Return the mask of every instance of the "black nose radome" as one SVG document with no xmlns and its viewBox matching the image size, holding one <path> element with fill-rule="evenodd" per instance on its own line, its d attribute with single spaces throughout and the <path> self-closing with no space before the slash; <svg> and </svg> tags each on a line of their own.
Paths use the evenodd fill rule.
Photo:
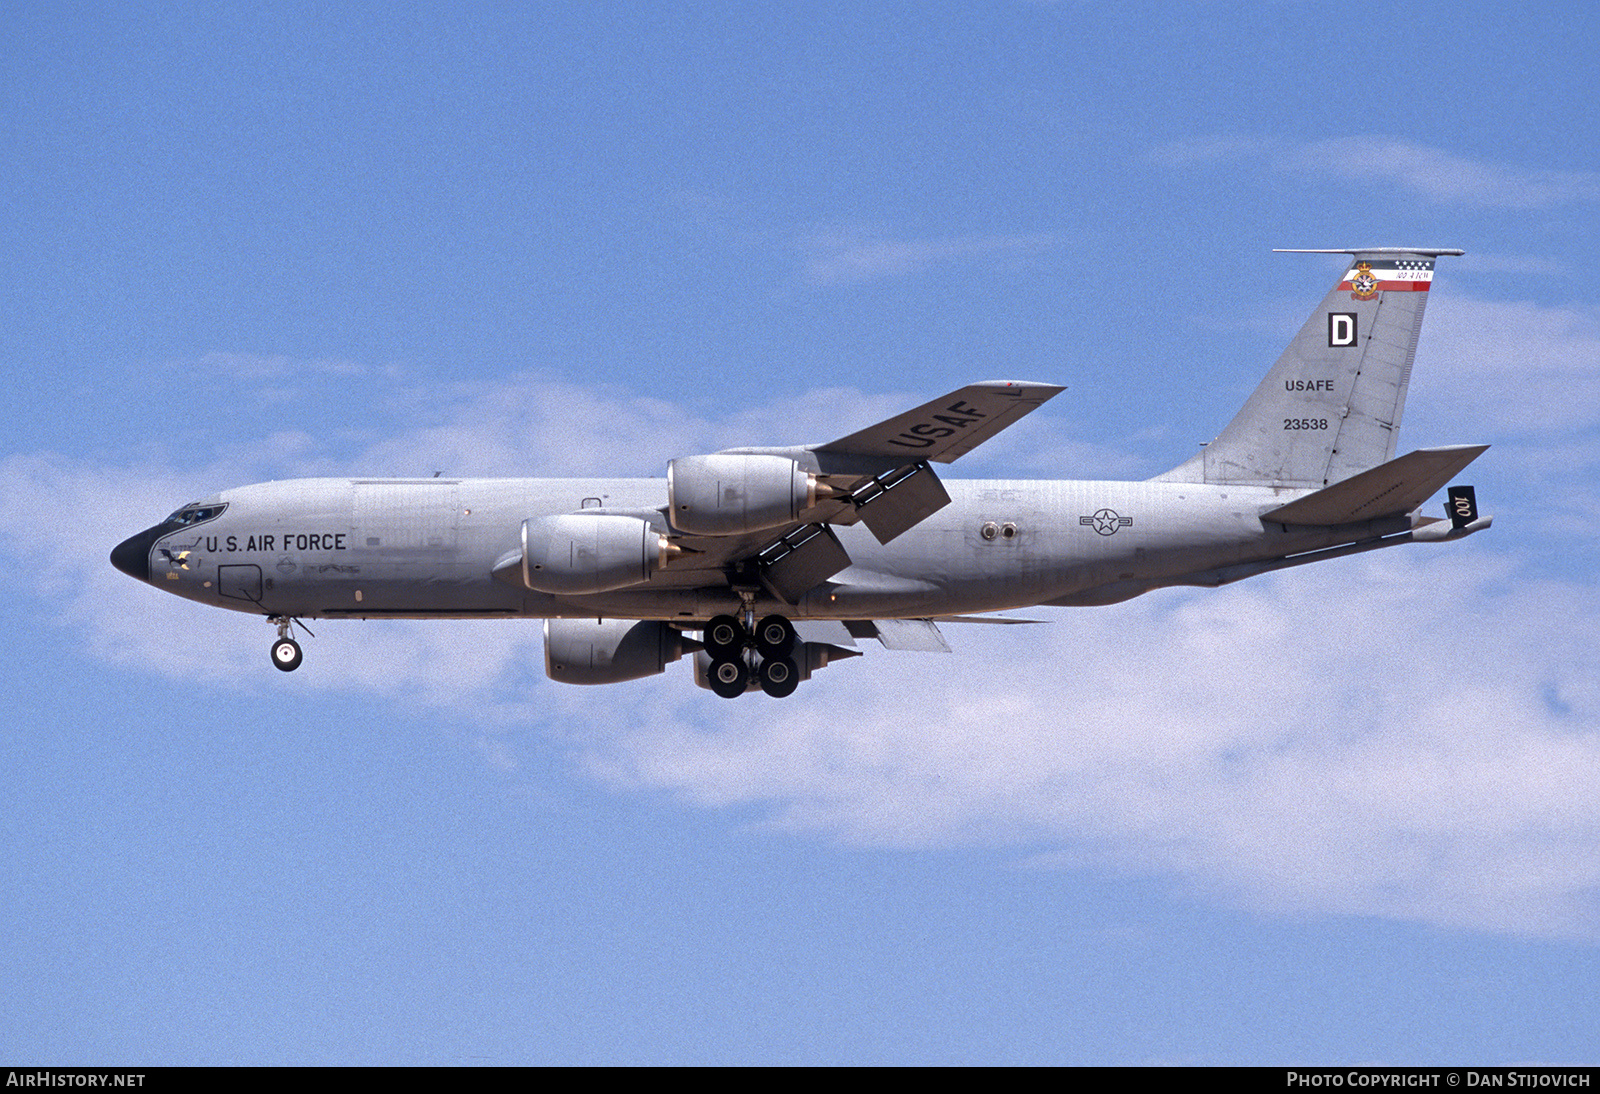
<svg viewBox="0 0 1600 1094">
<path fill-rule="evenodd" d="M 161 526 L 155 526 L 125 540 L 116 546 L 111 553 L 110 560 L 113 566 L 120 571 L 139 580 L 149 582 L 150 576 L 149 555 L 155 541 L 161 533 Z"/>
</svg>

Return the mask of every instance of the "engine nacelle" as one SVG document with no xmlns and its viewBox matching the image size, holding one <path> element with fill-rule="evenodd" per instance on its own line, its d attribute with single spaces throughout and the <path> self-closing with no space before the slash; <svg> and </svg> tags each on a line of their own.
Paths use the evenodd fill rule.
<svg viewBox="0 0 1600 1094">
<path fill-rule="evenodd" d="M 578 595 L 600 593 L 645 582 L 662 564 L 663 557 L 670 552 L 665 537 L 644 520 L 625 515 L 576 513 L 523 521 L 520 580 L 528 589 L 555 594 Z"/>
<path fill-rule="evenodd" d="M 683 638 L 679 631 L 662 622 L 583 618 L 579 619 L 550 619 L 545 622 L 545 659 L 547 676 L 559 682 L 584 685 L 610 684 L 663 673 L 666 665 L 678 659 L 685 651 Z"/>
<path fill-rule="evenodd" d="M 794 522 L 799 512 L 816 504 L 819 492 L 816 476 L 800 468 L 793 459 L 775 455 L 753 454 L 718 454 L 674 459 L 669 464 L 667 473 L 671 523 L 677 530 L 696 535 L 733 535 L 781 527 Z"/>
</svg>

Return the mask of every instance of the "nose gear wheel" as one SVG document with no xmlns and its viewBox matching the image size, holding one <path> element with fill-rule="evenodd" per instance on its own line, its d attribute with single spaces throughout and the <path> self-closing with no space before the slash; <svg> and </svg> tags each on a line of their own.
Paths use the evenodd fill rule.
<svg viewBox="0 0 1600 1094">
<path fill-rule="evenodd" d="M 274 666 L 283 672 L 293 672 L 303 663 L 303 652 L 301 646 L 291 635 L 291 627 L 298 626 L 310 636 L 312 632 L 299 621 L 286 616 L 277 615 L 267 617 L 268 621 L 277 627 L 278 635 L 270 650 L 270 657 Z"/>
<path fill-rule="evenodd" d="M 299 644 L 292 638 L 282 638 L 273 643 L 271 650 L 271 658 L 275 667 L 286 672 L 293 671 L 299 667 L 303 660 L 303 652 Z"/>
</svg>

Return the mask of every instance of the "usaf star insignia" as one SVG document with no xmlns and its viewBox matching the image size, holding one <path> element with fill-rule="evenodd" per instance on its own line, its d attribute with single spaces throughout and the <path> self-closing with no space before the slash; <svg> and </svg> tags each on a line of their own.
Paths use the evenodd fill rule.
<svg viewBox="0 0 1600 1094">
<path fill-rule="evenodd" d="M 1094 528 L 1097 533 L 1103 536 L 1113 535 L 1119 528 L 1133 525 L 1133 518 L 1119 515 L 1116 511 L 1108 508 L 1103 508 L 1090 515 L 1079 517 L 1080 526 L 1089 526 Z"/>
</svg>

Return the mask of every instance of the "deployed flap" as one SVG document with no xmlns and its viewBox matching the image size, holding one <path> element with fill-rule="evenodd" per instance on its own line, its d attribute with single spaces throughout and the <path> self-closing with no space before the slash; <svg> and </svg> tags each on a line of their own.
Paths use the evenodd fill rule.
<svg viewBox="0 0 1600 1094">
<path fill-rule="evenodd" d="M 1470 445 L 1422 449 L 1398 458 L 1262 514 L 1261 520 L 1300 525 L 1337 525 L 1408 513 L 1419 507 L 1451 478 L 1485 451 L 1488 445 Z"/>
<path fill-rule="evenodd" d="M 797 634 L 802 641 L 810 643 L 827 644 L 842 647 L 853 647 L 855 643 L 854 636 L 843 622 L 835 620 L 819 620 L 797 619 L 792 622 Z"/>
<path fill-rule="evenodd" d="M 1006 625 L 1026 625 L 1039 624 L 1046 621 L 1014 617 L 975 615 L 952 615 L 935 617 L 931 621 L 936 623 L 968 623 Z"/>
<path fill-rule="evenodd" d="M 929 619 L 892 619 L 872 621 L 879 639 L 886 649 L 928 652 L 951 652 L 950 648 L 936 625 Z"/>
<path fill-rule="evenodd" d="M 968 452 L 1065 389 L 1054 385 L 1015 381 L 992 381 L 970 385 L 908 412 L 814 449 L 817 453 L 894 459 L 898 463 L 921 461 L 950 462 Z"/>
<path fill-rule="evenodd" d="M 795 604 L 808 591 L 850 565 L 850 559 L 834 532 L 825 524 L 810 524 L 783 537 L 760 555 L 760 577 L 769 590 L 788 604 Z"/>
<path fill-rule="evenodd" d="M 853 498 L 858 507 L 861 519 L 881 544 L 886 544 L 950 503 L 951 498 L 934 472 L 926 463 L 918 463 L 906 473 L 877 478 L 856 492 Z"/>
</svg>

